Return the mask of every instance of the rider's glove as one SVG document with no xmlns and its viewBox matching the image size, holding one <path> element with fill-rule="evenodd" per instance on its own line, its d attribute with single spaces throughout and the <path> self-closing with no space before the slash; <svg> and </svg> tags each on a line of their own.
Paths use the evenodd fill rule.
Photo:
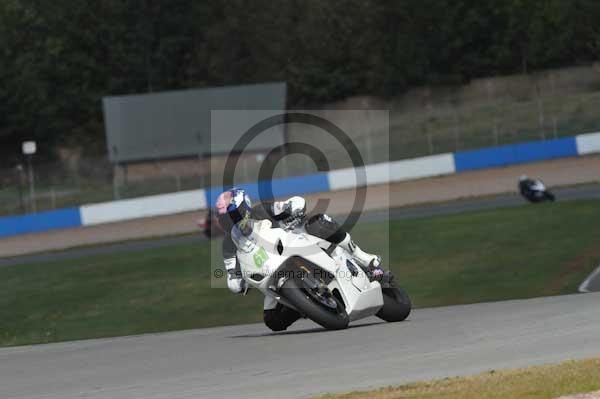
<svg viewBox="0 0 600 399">
<path fill-rule="evenodd" d="M 296 227 L 302 223 L 306 215 L 306 202 L 303 197 L 295 196 L 284 202 L 278 202 L 274 203 L 273 208 L 275 215 L 280 221 L 281 226 L 286 229 L 291 229 Z"/>
<path fill-rule="evenodd" d="M 224 264 L 227 271 L 227 283 L 228 287 L 232 292 L 237 293 L 243 293 L 246 288 L 246 282 L 242 278 L 241 273 L 236 266 L 237 262 L 236 257 L 224 259 Z"/>
</svg>

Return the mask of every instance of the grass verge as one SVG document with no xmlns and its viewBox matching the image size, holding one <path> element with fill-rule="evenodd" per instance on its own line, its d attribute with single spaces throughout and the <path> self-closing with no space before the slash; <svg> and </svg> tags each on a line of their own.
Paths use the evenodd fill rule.
<svg viewBox="0 0 600 399">
<path fill-rule="evenodd" d="M 99 255 L 86 258 L 0 268 L 0 346 L 29 344 L 195 328 L 260 321 L 262 298 L 258 292 L 252 291 L 245 297 L 231 294 L 228 289 L 210 289 L 210 264 L 220 264 L 221 259 L 210 259 L 210 245 L 218 251 L 220 240 L 210 242 L 176 245 L 139 252 Z M 408 291 L 417 307 L 436 306 L 570 293 L 575 293 L 578 285 L 595 267 L 600 256 L 600 224 L 591 222 L 600 218 L 600 201 L 576 201 L 496 210 L 385 223 L 367 223 L 357 226 L 353 234 L 363 248 L 373 250 L 390 246 L 383 253 L 400 282 Z"/>
<path fill-rule="evenodd" d="M 408 384 L 396 387 L 388 387 L 371 391 L 346 393 L 346 394 L 320 396 L 319 399 L 423 399 L 427 398 L 460 399 L 554 399 L 562 396 L 597 391 L 600 387 L 600 359 L 591 359 L 578 361 L 570 361 L 558 364 L 533 367 L 504 371 L 492 371 L 473 376 L 460 378 L 449 378 L 431 381 Z"/>
</svg>

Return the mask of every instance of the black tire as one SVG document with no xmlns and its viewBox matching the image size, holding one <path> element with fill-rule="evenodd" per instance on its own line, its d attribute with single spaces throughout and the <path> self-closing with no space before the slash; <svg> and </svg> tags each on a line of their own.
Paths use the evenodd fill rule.
<svg viewBox="0 0 600 399">
<path fill-rule="evenodd" d="M 406 291 L 399 287 L 382 288 L 384 304 L 383 306 L 376 315 L 378 317 L 388 322 L 397 322 L 405 320 L 410 314 L 412 307 L 411 301 Z"/>
<path fill-rule="evenodd" d="M 349 318 L 343 306 L 337 298 L 334 298 L 338 305 L 336 311 L 328 309 L 323 305 L 318 303 L 314 300 L 301 288 L 301 284 L 293 278 L 289 278 L 283 285 L 280 293 L 304 315 L 316 323 L 329 330 L 336 330 L 348 328 Z"/>
<path fill-rule="evenodd" d="M 545 197 L 550 201 L 554 202 L 555 200 L 555 195 L 550 192 L 545 192 Z"/>
</svg>

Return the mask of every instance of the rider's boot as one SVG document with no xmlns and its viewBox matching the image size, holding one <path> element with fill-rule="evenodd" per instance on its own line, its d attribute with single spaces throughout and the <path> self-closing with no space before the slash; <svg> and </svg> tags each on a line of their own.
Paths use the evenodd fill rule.
<svg viewBox="0 0 600 399">
<path fill-rule="evenodd" d="M 340 246 L 350 253 L 355 261 L 373 278 L 378 278 L 383 276 L 384 272 L 380 267 L 381 263 L 381 257 L 377 255 L 367 253 L 355 244 L 350 235 L 346 233 L 345 239 L 338 244 Z"/>
</svg>

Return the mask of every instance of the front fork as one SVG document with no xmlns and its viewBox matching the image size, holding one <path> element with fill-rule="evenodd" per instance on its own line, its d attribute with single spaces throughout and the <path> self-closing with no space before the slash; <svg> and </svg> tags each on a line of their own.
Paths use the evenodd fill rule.
<svg viewBox="0 0 600 399">
<path fill-rule="evenodd" d="M 377 281 L 379 282 L 382 288 L 390 288 L 394 286 L 393 282 L 394 278 L 393 274 L 388 270 L 384 271 L 383 275 L 379 276 L 374 276 L 373 269 L 370 267 L 366 267 L 360 266 L 367 276 L 370 282 Z"/>
</svg>

